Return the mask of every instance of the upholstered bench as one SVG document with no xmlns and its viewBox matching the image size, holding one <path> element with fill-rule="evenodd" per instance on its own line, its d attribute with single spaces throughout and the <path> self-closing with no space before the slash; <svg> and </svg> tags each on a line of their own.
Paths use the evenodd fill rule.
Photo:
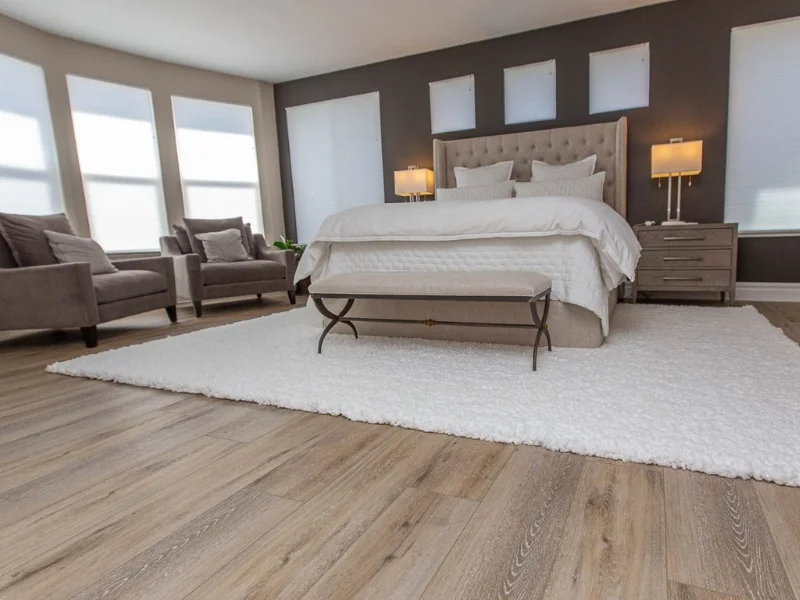
<svg viewBox="0 0 800 600">
<path fill-rule="evenodd" d="M 321 353 L 323 341 L 332 328 L 339 322 L 351 327 L 356 339 L 359 335 L 353 322 L 412 323 L 430 326 L 443 325 L 520 328 L 530 328 L 536 330 L 533 348 L 533 371 L 537 369 L 537 356 L 541 335 L 545 336 L 549 352 L 552 346 L 547 320 L 550 304 L 551 280 L 547 276 L 534 272 L 518 271 L 458 271 L 454 272 L 353 272 L 335 275 L 316 281 L 309 288 L 310 297 L 321 314 L 330 319 L 319 338 L 318 353 Z M 345 317 L 357 299 L 384 299 L 417 300 L 515 302 L 529 303 L 532 320 L 531 324 L 482 323 L 471 322 L 372 318 L 362 317 Z M 337 314 L 324 305 L 324 299 L 345 299 L 347 304 Z M 538 300 L 544 300 L 544 308 L 541 318 L 535 305 Z"/>
</svg>

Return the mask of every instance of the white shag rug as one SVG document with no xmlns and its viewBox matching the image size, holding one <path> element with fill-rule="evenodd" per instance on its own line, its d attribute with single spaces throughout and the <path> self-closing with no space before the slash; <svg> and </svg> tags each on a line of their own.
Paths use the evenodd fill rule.
<svg viewBox="0 0 800 600">
<path fill-rule="evenodd" d="M 48 366 L 49 372 L 344 416 L 357 421 L 382 423 L 493 441 L 540 445 L 554 450 L 690 469 L 730 477 L 752 477 L 800 487 L 800 348 L 751 307 L 737 308 L 619 305 L 613 319 L 612 332 L 603 347 L 589 350 L 556 348 L 553 352 L 539 351 L 539 371 L 531 372 L 531 350 L 525 347 L 369 337 L 356 340 L 349 334 L 330 334 L 320 356 L 316 352 L 321 317 L 310 307 L 74 359 Z"/>
</svg>

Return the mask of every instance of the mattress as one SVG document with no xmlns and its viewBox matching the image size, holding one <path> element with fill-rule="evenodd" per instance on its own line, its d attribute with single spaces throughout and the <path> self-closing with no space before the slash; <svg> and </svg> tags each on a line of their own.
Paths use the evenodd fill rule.
<svg viewBox="0 0 800 600">
<path fill-rule="evenodd" d="M 608 334 L 609 315 L 608 292 L 618 285 L 620 281 L 604 282 L 597 251 L 588 238 L 581 236 L 551 236 L 523 238 L 492 238 L 431 242 L 382 241 L 360 242 L 336 242 L 331 245 L 330 254 L 315 277 L 321 278 L 341 273 L 356 271 L 409 271 L 528 270 L 544 274 L 552 279 L 552 299 L 586 308 L 600 319 L 604 335 Z"/>
</svg>

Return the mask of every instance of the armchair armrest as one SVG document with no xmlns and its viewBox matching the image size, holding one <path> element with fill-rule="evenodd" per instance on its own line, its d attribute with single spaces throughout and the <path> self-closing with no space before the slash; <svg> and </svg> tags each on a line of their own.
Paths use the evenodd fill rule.
<svg viewBox="0 0 800 600">
<path fill-rule="evenodd" d="M 263 260 L 271 260 L 282 263 L 286 268 L 286 278 L 289 283 L 291 289 L 294 289 L 294 274 L 296 269 L 297 261 L 295 253 L 290 250 L 284 250 L 268 245 L 262 234 L 255 234 L 254 239 L 256 250 L 256 258 Z"/>
<path fill-rule="evenodd" d="M 0 329 L 26 329 L 84 327 L 96 325 L 99 321 L 97 302 L 91 274 L 91 266 L 87 263 L 65 263 L 54 265 L 0 269 Z"/>
<path fill-rule="evenodd" d="M 125 259 L 111 262 L 120 271 L 130 270 L 151 271 L 162 274 L 166 278 L 167 284 L 167 291 L 171 304 L 176 304 L 176 292 L 175 273 L 173 263 L 173 259 L 169 257 L 153 257 L 147 258 Z"/>
</svg>

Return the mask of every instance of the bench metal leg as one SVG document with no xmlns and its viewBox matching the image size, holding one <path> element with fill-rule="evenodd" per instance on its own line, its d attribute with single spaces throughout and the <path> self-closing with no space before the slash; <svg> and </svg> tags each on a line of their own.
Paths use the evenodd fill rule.
<svg viewBox="0 0 800 600">
<path fill-rule="evenodd" d="M 533 359 L 532 370 L 537 371 L 537 363 L 538 349 L 543 332 L 547 341 L 548 351 L 552 351 L 552 345 L 547 320 L 549 314 L 550 304 L 550 294 L 549 290 L 545 296 L 545 304 L 543 314 L 540 319 L 536 305 L 536 299 L 532 299 L 529 304 L 533 321 L 537 328 L 533 350 Z"/>
<path fill-rule="evenodd" d="M 357 330 L 352 322 L 343 318 L 350 310 L 354 303 L 355 299 L 348 299 L 346 305 L 339 314 L 335 314 L 325 306 L 321 298 L 313 297 L 313 302 L 321 314 L 330 320 L 328 324 L 324 329 L 319 339 L 318 348 L 318 354 L 321 354 L 322 345 L 325 338 L 330 331 L 336 324 L 340 322 L 349 326 L 352 330 L 356 339 L 358 338 Z"/>
</svg>

